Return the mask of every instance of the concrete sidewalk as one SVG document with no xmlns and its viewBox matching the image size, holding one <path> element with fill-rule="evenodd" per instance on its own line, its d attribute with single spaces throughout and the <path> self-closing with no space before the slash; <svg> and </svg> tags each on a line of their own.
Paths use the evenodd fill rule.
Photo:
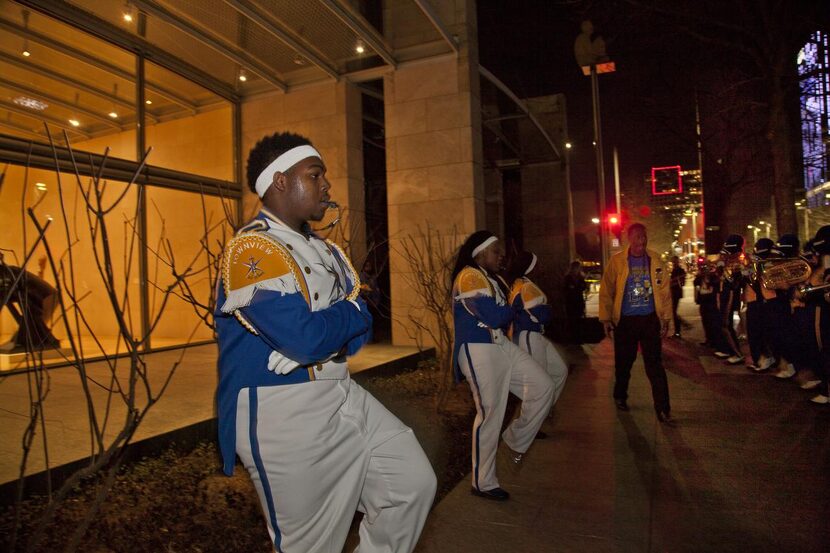
<svg viewBox="0 0 830 553">
<path fill-rule="evenodd" d="M 695 327 L 679 339 L 664 340 L 664 363 L 668 370 L 673 414 L 679 425 L 672 429 L 656 422 L 649 385 L 639 358 L 632 372 L 628 413 L 618 413 L 610 397 L 613 384 L 613 347 L 607 340 L 597 345 L 566 350 L 573 370 L 553 415 L 543 426 L 549 438 L 535 442 L 518 473 L 510 474 L 505 463 L 499 463 L 499 479 L 512 498 L 503 504 L 471 496 L 469 475 L 433 510 L 416 551 L 420 553 L 557 552 L 790 552 L 827 551 L 830 546 L 830 409 L 807 402 L 811 395 L 793 384 L 721 363 L 696 344 L 701 340 L 699 317 L 688 293 L 681 304 L 681 315 Z"/>
</svg>

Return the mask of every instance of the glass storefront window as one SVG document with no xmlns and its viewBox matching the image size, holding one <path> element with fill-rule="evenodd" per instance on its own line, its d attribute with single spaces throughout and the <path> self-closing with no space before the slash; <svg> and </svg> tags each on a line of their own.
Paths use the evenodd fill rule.
<svg viewBox="0 0 830 553">
<path fill-rule="evenodd" d="M 147 86 L 145 86 L 146 110 L 148 117 L 146 128 L 146 146 L 154 148 L 148 162 L 153 165 L 217 179 L 229 181 L 234 181 L 232 123 L 232 105 L 218 96 L 172 72 L 148 61 L 145 68 Z"/>
<path fill-rule="evenodd" d="M 101 271 L 102 256 L 101 229 L 86 207 L 82 191 L 90 189 L 91 174 L 100 168 L 100 157 L 94 170 L 82 169 L 80 183 L 65 160 L 60 174 L 50 169 L 52 153 L 43 123 L 47 123 L 57 146 L 63 148 L 65 131 L 77 159 L 88 163 L 89 154 L 101 155 L 110 150 L 102 202 L 107 206 L 120 197 L 118 204 L 105 217 L 117 300 L 133 338 L 140 338 L 144 325 L 153 325 L 149 345 L 154 349 L 214 339 L 206 320 L 216 276 L 217 257 L 232 230 L 225 218 L 236 213 L 233 123 L 233 103 L 154 62 L 144 61 L 144 78 L 139 84 L 137 55 L 49 16 L 5 1 L 0 4 L 0 170 L 4 174 L 0 191 L 0 246 L 5 264 L 19 266 L 38 235 L 25 210 L 32 206 L 39 221 L 53 220 L 46 237 L 60 275 L 50 269 L 44 245 L 38 246 L 25 269 L 52 288 L 61 280 L 71 330 L 85 359 L 124 353 L 126 349 Z M 144 147 L 153 149 L 146 161 L 148 169 L 139 181 L 145 188 L 146 240 L 138 235 L 140 185 L 126 182 L 139 161 L 138 86 L 143 87 Z M 48 321 L 63 350 L 46 363 L 58 363 L 69 355 L 66 324 L 57 306 Z M 18 327 L 11 308 L 0 311 L 0 345 L 13 339 Z M 165 292 L 175 280 L 169 262 L 174 259 L 177 273 L 190 268 L 185 287 L 177 287 L 164 302 Z M 38 149 L 39 160 L 26 169 L 23 165 L 31 141 Z M 139 260 L 146 252 L 147 280 L 142 279 Z M 69 290 L 71 268 L 74 272 L 74 299 Z M 142 321 L 142 311 L 149 313 L 149 321 Z M 220 187 L 226 197 L 215 195 Z"/>
<path fill-rule="evenodd" d="M 147 188 L 147 242 L 150 249 L 148 256 L 150 319 L 158 321 L 151 335 L 153 348 L 179 345 L 213 339 L 213 332 L 201 317 L 206 316 L 218 269 L 217 262 L 224 243 L 234 233 L 226 220 L 226 214 L 235 211 L 235 203 L 218 197 L 151 186 Z M 177 286 L 165 301 L 165 292 L 175 281 L 172 264 L 178 274 L 190 272 L 183 286 Z M 172 261 L 169 254 L 172 250 L 174 254 Z"/>
<path fill-rule="evenodd" d="M 41 142 L 49 142 L 43 124 L 48 124 L 56 143 L 64 144 L 63 131 L 67 133 L 74 148 L 100 153 L 105 145 L 111 148 L 110 156 L 130 160 L 136 160 L 135 58 L 133 54 L 44 15 L 11 2 L 1 2 L 0 7 L 0 121 L 0 133 Z"/>
<path fill-rule="evenodd" d="M 84 357 L 97 357 L 124 352 L 126 347 L 118 332 L 118 326 L 102 272 L 106 262 L 102 245 L 103 227 L 90 214 L 81 191 L 89 189 L 90 179 L 82 176 L 80 181 L 72 174 L 13 165 L 9 165 L 6 170 L 0 201 L 0 244 L 6 265 L 21 267 L 27 253 L 35 243 L 39 234 L 24 208 L 32 208 L 40 224 L 44 225 L 49 218 L 52 222 L 45 235 L 45 242 L 36 247 L 25 269 L 55 289 L 59 279 L 64 290 L 63 301 L 68 313 L 68 324 Z M 107 233 L 115 293 L 128 326 L 136 336 L 140 334 L 140 298 L 137 254 L 139 241 L 135 230 L 137 188 L 125 182 L 108 181 L 103 185 L 102 206 L 113 209 L 103 218 Z M 59 306 L 55 305 L 48 322 L 56 339 L 60 340 L 64 355 L 70 356 L 66 321 Z M 18 330 L 18 325 L 7 308 L 0 315 L 0 342 L 7 343 Z M 53 270 L 49 256 L 57 268 L 57 276 Z M 52 361 L 61 361 L 61 356 L 53 357 Z"/>
</svg>

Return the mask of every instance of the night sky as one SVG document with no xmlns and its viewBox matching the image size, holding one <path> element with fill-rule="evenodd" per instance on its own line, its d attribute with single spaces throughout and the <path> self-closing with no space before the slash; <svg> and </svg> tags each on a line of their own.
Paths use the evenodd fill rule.
<svg viewBox="0 0 830 553">
<path fill-rule="evenodd" d="M 609 186 L 612 182 L 611 148 L 616 145 L 620 154 L 620 168 L 623 187 L 637 185 L 654 165 L 679 165 L 692 168 L 697 166 L 694 129 L 694 98 L 693 87 L 684 71 L 685 61 L 694 55 L 696 46 L 691 40 L 662 27 L 654 27 L 655 20 L 626 13 L 617 6 L 615 13 L 595 11 L 582 13 L 579 2 L 515 0 L 510 1 L 480 0 L 478 4 L 480 63 L 501 79 L 521 98 L 560 93 L 567 95 L 569 135 L 574 145 L 572 153 L 572 181 L 575 189 L 592 190 L 596 185 L 595 159 L 591 143 L 593 139 L 590 78 L 583 75 L 574 58 L 573 43 L 579 33 L 580 23 L 586 16 L 593 21 L 596 31 L 606 39 L 608 54 L 616 62 L 617 72 L 599 76 L 606 169 Z"/>
</svg>

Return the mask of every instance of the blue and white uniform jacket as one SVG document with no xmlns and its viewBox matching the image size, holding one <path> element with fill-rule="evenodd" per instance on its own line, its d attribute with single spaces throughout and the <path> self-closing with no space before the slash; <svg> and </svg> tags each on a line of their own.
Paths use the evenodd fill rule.
<svg viewBox="0 0 830 553">
<path fill-rule="evenodd" d="M 510 297 L 510 303 L 517 315 L 513 323 L 512 332 L 513 341 L 518 343 L 519 336 L 522 331 L 528 331 L 544 333 L 544 325 L 548 324 L 552 317 L 552 311 L 545 294 L 540 288 L 527 277 L 521 277 L 514 282 Z"/>
<path fill-rule="evenodd" d="M 506 299 L 497 281 L 485 271 L 477 267 L 467 266 L 459 273 L 454 282 L 452 293 L 453 301 L 454 335 L 453 366 L 456 382 L 464 379 L 458 364 L 460 347 L 467 343 L 494 343 L 503 338 L 514 317 L 514 311 L 507 303 Z"/>
<path fill-rule="evenodd" d="M 241 229 L 224 250 L 215 314 L 219 350 L 219 383 L 217 391 L 219 440 L 225 474 L 232 475 L 235 461 L 237 395 L 242 388 L 297 384 L 320 380 L 341 380 L 349 377 L 346 356 L 356 353 L 370 337 L 371 317 L 357 296 L 360 281 L 345 254 L 334 244 L 321 239 L 310 231 L 306 234 L 297 233 L 264 209 L 256 219 Z M 281 421 L 269 421 L 278 426 Z"/>
</svg>

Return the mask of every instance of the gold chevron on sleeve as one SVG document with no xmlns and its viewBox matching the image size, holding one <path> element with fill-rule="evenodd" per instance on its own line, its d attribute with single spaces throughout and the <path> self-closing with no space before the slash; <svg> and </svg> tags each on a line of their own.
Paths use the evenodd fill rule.
<svg viewBox="0 0 830 553">
<path fill-rule="evenodd" d="M 468 267 L 461 271 L 457 278 L 457 293 L 462 294 L 468 294 L 477 291 L 485 291 L 485 293 L 491 293 L 491 285 L 486 276 L 481 271 Z"/>
<path fill-rule="evenodd" d="M 283 246 L 259 233 L 246 233 L 233 238 L 226 249 L 225 255 L 223 259 L 225 283 L 228 292 L 232 291 L 264 281 L 282 277 L 293 272 L 291 266 L 295 263 Z"/>
</svg>

